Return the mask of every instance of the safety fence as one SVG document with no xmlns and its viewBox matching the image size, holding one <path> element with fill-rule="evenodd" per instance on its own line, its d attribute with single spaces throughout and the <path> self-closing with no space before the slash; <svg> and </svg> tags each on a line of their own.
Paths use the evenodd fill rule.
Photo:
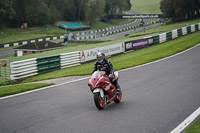
<svg viewBox="0 0 200 133">
<path fill-rule="evenodd" d="M 65 37 L 63 36 L 60 36 L 56 37 L 51 37 L 43 38 L 32 40 L 23 41 L 11 43 L 5 44 L 0 44 L 0 48 L 5 48 L 15 46 L 23 45 L 36 42 L 48 41 L 51 40 L 62 39 Z"/>
<path fill-rule="evenodd" d="M 9 79 L 10 79 L 10 60 L 8 59 L 0 59 L 1 64 L 0 67 L 0 78 Z"/>
<path fill-rule="evenodd" d="M 125 52 L 125 51 L 141 49 L 149 46 L 159 44 L 185 35 L 200 30 L 200 23 L 177 29 L 173 30 L 169 32 L 160 34 L 161 35 L 146 37 L 146 38 L 130 41 L 125 42 L 117 44 L 101 47 L 85 50 L 67 53 L 51 56 L 39 58 L 35 58 L 26 60 L 11 62 L 10 65 L 10 71 L 11 69 L 10 77 L 12 80 L 19 79 L 32 76 L 57 70 L 75 66 L 80 65 L 83 63 L 93 60 L 96 58 L 96 53 L 99 51 L 103 52 L 107 55 L 105 56 L 113 55 Z"/>
<path fill-rule="evenodd" d="M 91 31 L 88 31 L 76 33 L 70 33 L 72 37 L 70 38 L 73 40 L 80 40 L 91 39 L 105 36 L 117 33 L 118 32 L 120 32 L 130 30 L 134 28 L 138 28 L 140 26 L 140 22 L 139 21 L 135 21 L 130 23 L 117 26 L 103 29 Z M 0 48 L 5 48 L 15 46 L 23 45 L 36 42 L 47 41 L 51 40 L 64 39 L 64 35 L 62 36 L 55 37 L 51 37 L 36 39 L 30 40 L 17 42 L 2 44 L 0 44 Z M 151 23 L 147 23 L 146 25 L 152 24 L 154 23 L 158 23 L 156 22 L 149 22 Z"/>
<path fill-rule="evenodd" d="M 138 28 L 142 25 L 141 24 L 139 20 L 135 20 L 135 21 L 128 24 L 125 24 L 121 25 L 108 28 L 92 31 L 89 31 L 73 34 L 73 39 L 76 40 L 91 39 L 96 38 L 103 37 L 117 33 L 130 30 Z M 142 26 L 146 26 L 151 24 L 160 23 L 157 21 L 158 22 L 153 21 L 155 22 L 144 23 L 146 24 Z"/>
<path fill-rule="evenodd" d="M 11 73 L 11 77 L 10 75 L 11 80 L 19 79 L 36 75 L 53 71 L 61 69 L 78 65 L 80 65 L 80 51 L 76 52 L 73 52 L 59 55 L 44 57 L 40 58 L 36 58 L 19 61 L 12 62 L 10 63 Z"/>
<path fill-rule="evenodd" d="M 146 38 L 136 40 L 125 42 L 125 50 L 127 51 L 131 50 L 135 50 L 150 46 L 150 45 L 154 45 L 166 42 L 167 41 L 180 37 L 196 31 L 199 31 L 200 29 L 200 23 L 196 24 L 194 24 L 189 26 L 183 27 L 179 29 L 175 29 L 169 32 L 163 33 L 155 36 L 151 36 Z"/>
</svg>

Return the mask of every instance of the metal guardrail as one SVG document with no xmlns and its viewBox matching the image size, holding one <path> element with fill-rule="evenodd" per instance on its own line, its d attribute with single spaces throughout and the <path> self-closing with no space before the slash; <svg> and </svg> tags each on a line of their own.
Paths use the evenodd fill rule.
<svg viewBox="0 0 200 133">
<path fill-rule="evenodd" d="M 11 72 L 10 77 L 11 80 L 21 79 L 27 77 L 49 72 L 61 69 L 78 65 L 80 65 L 80 51 L 76 51 L 78 52 L 74 52 L 63 54 L 52 56 L 45 57 L 39 58 L 35 58 L 26 60 L 11 62 L 10 65 Z"/>
<path fill-rule="evenodd" d="M 19 79 L 27 77 L 36 75 L 38 74 L 37 69 L 37 62 L 36 58 L 31 59 L 25 60 L 12 62 L 10 63 L 11 73 L 11 80 Z"/>
<path fill-rule="evenodd" d="M 68 68 L 69 67 L 76 66 L 81 64 L 80 57 L 80 51 L 76 51 L 76 52 L 67 53 L 63 54 L 60 55 L 60 59 L 61 69 Z"/>
<path fill-rule="evenodd" d="M 83 62 L 88 61 L 95 58 L 91 57 L 95 55 L 95 51 L 103 50 L 107 52 L 109 52 L 110 49 L 111 51 L 111 55 L 114 54 L 123 52 L 123 48 L 130 48 L 130 46 L 134 47 L 142 45 L 153 45 L 163 43 L 165 42 L 184 35 L 200 30 L 200 23 L 193 25 L 189 26 L 180 28 L 181 29 L 176 29 L 169 32 L 160 34 L 161 35 L 153 36 L 149 37 L 146 39 L 133 40 L 131 45 L 131 42 L 127 42 L 119 44 L 116 44 L 111 47 L 107 48 L 108 46 L 93 49 L 68 53 L 52 56 L 39 58 L 35 58 L 26 60 L 12 62 L 10 63 L 11 75 L 10 73 L 11 80 L 19 79 L 39 74 L 47 72 L 70 67 L 80 65 L 82 61 Z M 112 50 L 115 50 L 119 52 L 116 52 L 116 53 Z M 124 46 L 125 43 L 128 46 Z M 126 49 L 129 50 L 131 49 Z"/>
</svg>

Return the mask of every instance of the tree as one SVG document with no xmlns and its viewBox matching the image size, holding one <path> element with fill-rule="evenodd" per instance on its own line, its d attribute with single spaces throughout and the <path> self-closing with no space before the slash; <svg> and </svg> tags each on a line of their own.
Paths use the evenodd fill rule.
<svg viewBox="0 0 200 133">
<path fill-rule="evenodd" d="M 9 25 L 10 21 L 12 21 L 13 18 L 15 14 L 15 12 L 13 8 L 13 1 L 11 0 L 1 0 L 0 3 L 0 27 L 4 25 Z"/>
<path fill-rule="evenodd" d="M 162 12 L 165 17 L 172 18 L 172 21 L 182 21 L 187 19 L 188 20 L 193 19 L 199 17 L 200 17 L 200 0 L 191 0 L 193 1 L 189 0 L 162 0 L 160 6 L 160 8 Z"/>
<path fill-rule="evenodd" d="M 172 4 L 173 6 L 173 0 L 162 0 L 160 4 L 160 8 L 164 16 L 168 18 L 172 18 L 173 19 L 175 15 L 175 14 Z"/>
<path fill-rule="evenodd" d="M 125 8 L 126 10 L 130 10 L 132 6 L 131 2 L 129 1 L 131 0 L 126 0 L 127 5 L 126 6 Z"/>
<path fill-rule="evenodd" d="M 130 10 L 131 8 L 131 4 L 130 0 L 106 0 L 106 4 L 105 11 L 107 15 L 110 14 L 114 14 L 118 12 L 120 12 L 120 13 L 124 11 L 125 10 Z"/>
<path fill-rule="evenodd" d="M 104 15 L 105 1 L 106 0 L 89 0 L 88 3 L 87 8 L 87 12 L 86 14 L 89 25 L 91 25 L 95 22 L 97 18 L 99 18 Z"/>
<path fill-rule="evenodd" d="M 35 25 L 41 25 L 48 24 L 50 21 L 50 14 L 48 9 L 47 4 L 44 3 L 44 1 L 38 0 L 33 0 L 35 1 L 29 0 L 27 0 L 26 4 L 25 5 L 25 21 L 29 23 L 28 24 L 32 26 Z"/>
</svg>

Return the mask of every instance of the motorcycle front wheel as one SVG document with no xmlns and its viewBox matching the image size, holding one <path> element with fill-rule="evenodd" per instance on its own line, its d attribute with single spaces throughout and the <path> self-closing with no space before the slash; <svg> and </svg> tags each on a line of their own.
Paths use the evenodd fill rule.
<svg viewBox="0 0 200 133">
<path fill-rule="evenodd" d="M 100 93 L 101 92 L 96 92 L 98 93 L 94 93 L 94 100 L 96 107 L 100 110 L 104 109 L 105 107 L 105 99 L 101 98 Z"/>
<path fill-rule="evenodd" d="M 121 101 L 122 97 L 122 93 L 118 93 L 120 94 L 116 94 L 116 96 L 114 100 L 115 103 L 119 103 Z"/>
</svg>

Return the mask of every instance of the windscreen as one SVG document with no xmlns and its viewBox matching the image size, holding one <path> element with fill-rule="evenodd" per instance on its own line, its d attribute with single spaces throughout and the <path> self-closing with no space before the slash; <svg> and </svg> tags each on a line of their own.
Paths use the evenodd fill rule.
<svg viewBox="0 0 200 133">
<path fill-rule="evenodd" d="M 91 78 L 99 78 L 100 76 L 105 74 L 105 72 L 103 71 L 96 71 L 92 74 Z"/>
</svg>

